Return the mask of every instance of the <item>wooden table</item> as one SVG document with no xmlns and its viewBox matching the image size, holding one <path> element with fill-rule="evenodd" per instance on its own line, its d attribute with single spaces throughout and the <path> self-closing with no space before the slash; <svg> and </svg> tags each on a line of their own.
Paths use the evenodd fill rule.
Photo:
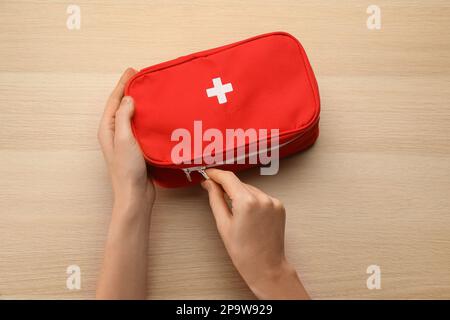
<svg viewBox="0 0 450 320">
<path fill-rule="evenodd" d="M 369 30 L 366 24 L 368 3 L 363 1 L 244 1 L 155 1 L 73 1 L 81 8 L 81 29 L 69 30 L 66 26 L 68 1 L 13 1 L 0 2 L 0 298 L 93 298 L 111 210 L 112 196 L 106 170 L 96 137 L 96 129 L 107 96 L 123 70 L 128 66 L 140 68 L 193 52 L 225 44 L 270 31 L 284 30 L 298 37 L 307 51 L 318 78 L 322 101 L 321 135 L 316 145 L 307 152 L 282 161 L 280 174 L 261 177 L 256 169 L 240 174 L 242 179 L 281 199 L 287 208 L 287 253 L 313 298 L 450 298 L 450 78 L 449 3 L 443 0 L 425 1 L 378 0 L 373 3 L 381 8 L 381 30 Z M 149 257 L 149 298 L 253 298 L 231 263 L 218 236 L 205 193 L 199 188 L 174 190 L 159 189 L 153 215 Z M 81 268 L 82 290 L 66 289 L 66 267 L 74 264 Z M 369 290 L 366 285 L 369 265 L 379 265 L 381 270 L 381 290 Z"/>
</svg>

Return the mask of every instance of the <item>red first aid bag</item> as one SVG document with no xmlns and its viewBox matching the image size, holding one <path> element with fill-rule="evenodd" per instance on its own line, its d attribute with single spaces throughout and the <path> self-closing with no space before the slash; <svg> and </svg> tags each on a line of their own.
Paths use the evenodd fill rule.
<svg viewBox="0 0 450 320">
<path fill-rule="evenodd" d="M 126 87 L 125 94 L 134 98 L 135 111 L 132 121 L 133 132 L 149 165 L 151 175 L 158 184 L 165 187 L 180 187 L 200 182 L 206 175 L 203 169 L 213 167 L 235 171 L 255 166 L 269 165 L 261 159 L 264 152 L 266 158 L 276 153 L 281 158 L 305 149 L 313 144 L 317 138 L 320 104 L 317 82 L 305 52 L 298 40 L 291 35 L 283 32 L 274 32 L 220 47 L 188 55 L 143 69 L 131 78 Z"/>
</svg>

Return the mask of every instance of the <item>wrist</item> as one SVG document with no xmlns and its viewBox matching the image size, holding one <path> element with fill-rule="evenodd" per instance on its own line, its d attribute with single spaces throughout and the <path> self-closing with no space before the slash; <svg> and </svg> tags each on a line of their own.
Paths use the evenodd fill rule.
<svg viewBox="0 0 450 320">
<path fill-rule="evenodd" d="M 147 212 L 145 213 L 150 213 L 153 205 L 153 201 L 149 197 L 134 195 L 123 195 L 114 197 L 113 209 L 118 209 L 124 211 L 130 212 L 130 213 L 139 211 L 142 213 Z"/>
<path fill-rule="evenodd" d="M 153 201 L 146 197 L 124 196 L 115 197 L 113 207 L 112 222 L 129 223 L 141 223 L 147 221 L 149 222 L 152 209 L 153 205 Z"/>
<path fill-rule="evenodd" d="M 296 299 L 300 300 L 309 299 L 308 295 L 302 284 L 294 267 L 284 260 L 279 266 L 270 270 L 256 282 L 248 285 L 255 295 L 260 299 Z"/>
<path fill-rule="evenodd" d="M 155 196 L 153 185 L 147 183 L 146 186 L 139 186 L 125 183 L 125 184 L 114 186 L 114 204 L 125 208 L 144 207 L 152 208 L 154 202 Z"/>
</svg>

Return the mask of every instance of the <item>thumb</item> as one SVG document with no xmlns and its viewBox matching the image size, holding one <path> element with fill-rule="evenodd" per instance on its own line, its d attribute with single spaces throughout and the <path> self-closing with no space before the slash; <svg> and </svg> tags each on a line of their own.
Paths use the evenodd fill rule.
<svg viewBox="0 0 450 320">
<path fill-rule="evenodd" d="M 209 199 L 209 203 L 213 213 L 219 233 L 222 234 L 228 226 L 231 220 L 232 216 L 231 212 L 226 202 L 224 197 L 224 193 L 220 185 L 209 179 L 202 182 L 201 185 L 208 193 Z"/>
<path fill-rule="evenodd" d="M 134 113 L 134 104 L 133 100 L 130 96 L 126 96 L 122 98 L 119 108 L 116 112 L 115 119 L 115 136 L 119 137 L 126 138 L 133 136 L 131 128 L 131 119 Z"/>
</svg>

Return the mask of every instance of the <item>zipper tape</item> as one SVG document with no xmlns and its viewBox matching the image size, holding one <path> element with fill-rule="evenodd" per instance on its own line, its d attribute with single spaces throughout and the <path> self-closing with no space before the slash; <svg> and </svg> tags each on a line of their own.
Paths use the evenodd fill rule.
<svg viewBox="0 0 450 320">
<path fill-rule="evenodd" d="M 254 152 L 238 157 L 232 159 L 224 162 L 220 162 L 208 165 L 200 166 L 195 166 L 186 168 L 182 168 L 185 174 L 188 181 L 192 183 L 191 172 L 195 171 L 201 174 L 205 179 L 209 179 L 209 178 L 205 171 L 206 169 L 223 165 L 232 163 L 236 162 L 240 160 L 248 158 L 252 156 L 259 155 L 262 153 L 279 149 L 295 141 L 304 135 L 304 133 L 279 145 Z"/>
</svg>

